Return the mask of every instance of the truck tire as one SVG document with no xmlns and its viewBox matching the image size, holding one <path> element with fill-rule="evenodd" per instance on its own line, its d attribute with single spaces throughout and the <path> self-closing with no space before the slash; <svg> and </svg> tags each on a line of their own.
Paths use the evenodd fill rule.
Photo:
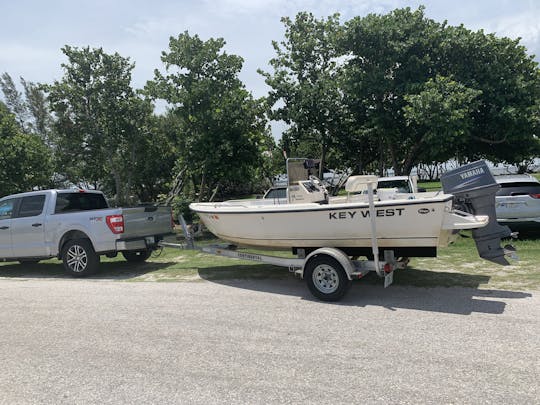
<svg viewBox="0 0 540 405">
<path fill-rule="evenodd" d="M 100 261 L 99 256 L 95 252 L 91 243 L 88 239 L 71 239 L 63 246 L 62 257 L 64 267 L 67 273 L 74 277 L 84 277 L 92 274 L 96 272 Z"/>
<path fill-rule="evenodd" d="M 346 272 L 342 265 L 335 259 L 326 255 L 317 255 L 308 261 L 305 267 L 304 274 L 310 292 L 317 298 L 323 301 L 339 301 L 348 291 L 352 283 L 347 276 Z"/>
<path fill-rule="evenodd" d="M 122 254 L 126 260 L 127 261 L 133 263 L 141 263 L 145 261 L 149 258 L 151 254 L 151 250 L 147 249 L 146 250 L 128 251 L 123 251 Z"/>
</svg>

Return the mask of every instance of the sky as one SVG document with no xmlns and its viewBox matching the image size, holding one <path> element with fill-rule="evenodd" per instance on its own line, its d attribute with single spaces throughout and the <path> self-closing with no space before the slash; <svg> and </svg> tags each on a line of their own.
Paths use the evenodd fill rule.
<svg viewBox="0 0 540 405">
<path fill-rule="evenodd" d="M 265 96 L 269 90 L 257 69 L 270 70 L 268 62 L 275 54 L 271 42 L 282 40 L 285 29 L 279 18 L 286 16 L 293 18 L 299 11 L 309 11 L 320 19 L 339 12 L 342 23 L 356 16 L 364 16 L 370 13 L 384 14 L 396 8 L 425 6 L 426 16 L 440 22 L 447 20 L 450 25 L 463 25 L 472 30 L 479 30 L 513 38 L 522 37 L 521 42 L 540 62 L 540 0 L 432 0 L 416 1 L 394 0 L 134 0 L 16 0 L 0 0 L 0 73 L 8 72 L 16 82 L 20 76 L 30 82 L 49 83 L 61 79 L 63 74 L 61 64 L 68 61 L 61 51 L 63 45 L 101 47 L 108 53 L 118 52 L 121 56 L 130 58 L 135 64 L 132 86 L 141 89 L 153 76 L 154 69 L 164 70 L 160 58 L 162 52 L 168 50 L 169 37 L 188 31 L 192 35 L 196 34 L 204 40 L 221 37 L 226 41 L 225 51 L 240 56 L 245 60 L 240 78 L 255 97 Z M 276 125 L 272 130 L 275 138 L 279 138 L 283 126 Z"/>
</svg>

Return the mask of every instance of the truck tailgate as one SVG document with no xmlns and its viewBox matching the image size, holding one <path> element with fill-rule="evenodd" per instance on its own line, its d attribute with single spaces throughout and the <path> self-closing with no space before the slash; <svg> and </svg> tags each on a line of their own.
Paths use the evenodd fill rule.
<svg viewBox="0 0 540 405">
<path fill-rule="evenodd" d="M 166 234 L 172 232 L 171 219 L 171 207 L 135 207 L 133 208 L 122 208 L 122 213 L 124 217 L 124 232 L 122 236 L 123 239 L 127 239 Z"/>
</svg>

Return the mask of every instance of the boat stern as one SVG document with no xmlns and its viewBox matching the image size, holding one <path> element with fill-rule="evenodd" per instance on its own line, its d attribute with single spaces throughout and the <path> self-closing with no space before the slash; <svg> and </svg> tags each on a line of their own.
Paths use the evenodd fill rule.
<svg viewBox="0 0 540 405">
<path fill-rule="evenodd" d="M 501 239 L 511 237 L 511 232 L 508 227 L 499 225 L 496 218 L 495 205 L 495 195 L 500 186 L 496 182 L 485 161 L 477 161 L 448 172 L 441 176 L 441 182 L 445 193 L 454 195 L 454 207 L 477 217 L 489 217 L 488 223 L 481 227 L 472 227 L 472 233 L 480 257 L 495 263 L 503 265 L 510 265 L 505 256 L 508 250 L 501 247 Z"/>
</svg>

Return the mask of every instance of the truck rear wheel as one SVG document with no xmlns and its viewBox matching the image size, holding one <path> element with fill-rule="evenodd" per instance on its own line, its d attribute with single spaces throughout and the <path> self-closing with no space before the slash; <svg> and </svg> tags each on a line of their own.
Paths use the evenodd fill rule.
<svg viewBox="0 0 540 405">
<path fill-rule="evenodd" d="M 149 258 L 151 254 L 151 250 L 147 249 L 146 250 L 128 251 L 123 251 L 122 254 L 126 260 L 126 261 L 134 263 L 140 263 L 145 261 Z"/>
<path fill-rule="evenodd" d="M 306 265 L 304 275 L 309 289 L 314 296 L 324 301 L 338 301 L 346 294 L 350 287 L 352 282 L 348 277 L 344 268 L 336 259 L 326 255 L 319 255 L 312 258 Z"/>
<path fill-rule="evenodd" d="M 95 252 L 91 243 L 88 239 L 72 239 L 66 243 L 63 249 L 62 258 L 64 267 L 67 273 L 74 277 L 84 277 L 92 274 L 97 271 L 99 263 L 99 257 Z"/>
</svg>

